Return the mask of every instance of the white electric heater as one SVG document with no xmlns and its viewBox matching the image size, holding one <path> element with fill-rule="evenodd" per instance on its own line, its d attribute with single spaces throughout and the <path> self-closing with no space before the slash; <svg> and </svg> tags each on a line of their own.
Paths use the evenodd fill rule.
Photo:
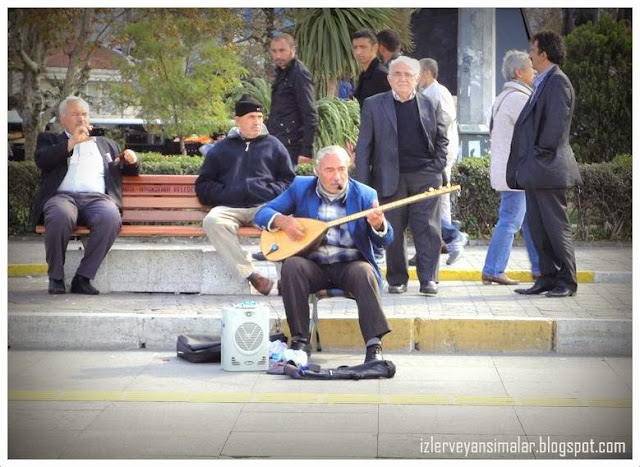
<svg viewBox="0 0 640 467">
<path fill-rule="evenodd" d="M 269 366 L 269 311 L 252 301 L 246 301 L 231 308 L 223 310 L 221 340 L 221 366 L 224 371 L 266 371 Z"/>
</svg>

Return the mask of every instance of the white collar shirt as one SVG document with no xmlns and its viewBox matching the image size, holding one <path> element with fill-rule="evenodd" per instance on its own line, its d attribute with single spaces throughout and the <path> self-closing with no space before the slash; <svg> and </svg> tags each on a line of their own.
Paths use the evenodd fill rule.
<svg viewBox="0 0 640 467">
<path fill-rule="evenodd" d="M 85 192 L 93 192 L 106 193 L 105 185 L 104 160 L 94 138 L 91 140 L 77 144 L 74 147 L 72 156 L 68 159 L 68 170 L 62 182 L 58 188 L 58 192 L 72 192 L 76 193 Z"/>
</svg>

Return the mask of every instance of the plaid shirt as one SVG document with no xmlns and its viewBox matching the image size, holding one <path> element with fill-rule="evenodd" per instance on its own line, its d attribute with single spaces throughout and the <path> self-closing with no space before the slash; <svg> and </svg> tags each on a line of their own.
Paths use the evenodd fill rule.
<svg viewBox="0 0 640 467">
<path fill-rule="evenodd" d="M 333 227 L 328 230 L 320 246 L 306 257 L 319 264 L 330 264 L 338 262 L 346 262 L 363 259 L 354 242 L 348 229 L 348 224 L 346 223 Z M 331 201 L 316 188 L 316 192 L 320 199 L 320 203 L 318 211 L 318 219 L 322 221 L 331 221 L 347 215 L 346 210 L 346 199 L 349 186 L 341 196 Z"/>
</svg>

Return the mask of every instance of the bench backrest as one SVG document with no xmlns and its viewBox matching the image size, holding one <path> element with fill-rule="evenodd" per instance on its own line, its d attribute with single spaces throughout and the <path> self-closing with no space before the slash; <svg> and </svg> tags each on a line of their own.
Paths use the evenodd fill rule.
<svg viewBox="0 0 640 467">
<path fill-rule="evenodd" d="M 211 208 L 200 203 L 195 193 L 195 187 L 196 175 L 140 175 L 138 176 L 125 176 L 122 180 L 123 213 L 122 214 L 123 222 L 127 224 L 136 223 L 170 223 L 201 222 Z"/>
<path fill-rule="evenodd" d="M 178 236 L 189 237 L 205 235 L 202 225 L 202 221 L 211 208 L 200 203 L 196 195 L 194 186 L 197 176 L 193 175 L 140 175 L 138 176 L 123 176 L 122 181 L 122 215 L 123 225 L 120 231 L 120 236 Z M 262 231 L 254 226 L 239 228 L 236 233 L 240 237 L 260 237 Z M 79 224 L 74 230 L 74 234 L 80 236 L 89 234 L 89 229 Z M 37 225 L 36 233 L 44 233 L 46 228 L 42 225 Z"/>
</svg>

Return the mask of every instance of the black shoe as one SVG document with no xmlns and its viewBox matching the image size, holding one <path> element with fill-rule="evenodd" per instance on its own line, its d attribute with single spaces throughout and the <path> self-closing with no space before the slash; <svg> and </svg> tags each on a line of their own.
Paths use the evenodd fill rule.
<svg viewBox="0 0 640 467">
<path fill-rule="evenodd" d="M 420 286 L 420 293 L 434 295 L 438 293 L 438 288 L 437 284 L 433 281 L 428 281 L 427 284 L 423 285 Z"/>
<path fill-rule="evenodd" d="M 410 260 L 409 258 L 408 265 L 411 266 L 417 266 L 417 260 L 418 256 L 416 253 Z"/>
<path fill-rule="evenodd" d="M 366 353 L 364 363 L 367 363 L 373 361 L 382 361 L 383 359 L 382 350 L 382 346 L 379 344 L 374 344 L 366 347 Z"/>
<path fill-rule="evenodd" d="M 51 294 L 65 294 L 66 290 L 64 280 L 52 279 L 51 277 L 49 280 L 48 293 Z"/>
<path fill-rule="evenodd" d="M 96 288 L 92 286 L 89 279 L 82 276 L 76 274 L 73 279 L 71 285 L 71 293 L 83 294 L 92 295 L 96 295 L 100 293 Z"/>
<path fill-rule="evenodd" d="M 573 296 L 576 292 L 562 286 L 558 286 L 553 289 L 547 292 L 545 296 L 552 298 L 559 298 Z"/>
<path fill-rule="evenodd" d="M 407 286 L 406 284 L 402 284 L 400 285 L 389 285 L 388 288 L 388 292 L 392 294 L 401 294 L 407 292 Z"/>
<path fill-rule="evenodd" d="M 266 261 L 266 258 L 262 252 L 256 252 L 258 253 L 253 253 L 252 256 L 253 259 L 259 261 Z"/>
<path fill-rule="evenodd" d="M 310 356 L 311 352 L 311 347 L 307 342 L 300 340 L 292 340 L 290 347 L 290 349 L 295 350 L 299 350 L 303 351 L 308 355 L 306 356 Z"/>
<path fill-rule="evenodd" d="M 549 288 L 535 284 L 530 288 L 526 289 L 522 288 L 515 289 L 514 292 L 519 294 L 526 295 L 535 295 L 540 294 L 546 292 L 550 290 Z"/>
</svg>

